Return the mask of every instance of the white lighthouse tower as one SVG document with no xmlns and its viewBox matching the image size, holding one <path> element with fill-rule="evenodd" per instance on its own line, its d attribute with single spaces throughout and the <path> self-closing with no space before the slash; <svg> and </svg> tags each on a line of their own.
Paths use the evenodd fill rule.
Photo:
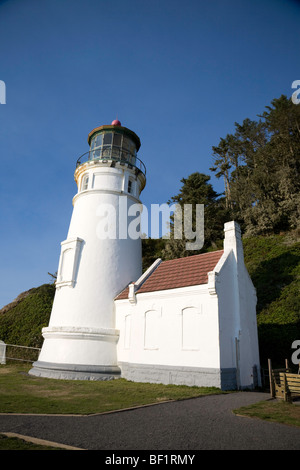
<svg viewBox="0 0 300 470">
<path fill-rule="evenodd" d="M 92 130 L 88 136 L 90 151 L 78 159 L 75 174 L 78 191 L 73 200 L 73 212 L 67 237 L 61 244 L 61 249 L 54 302 L 48 327 L 42 330 L 44 341 L 38 361 L 33 364 L 29 374 L 46 377 L 76 379 L 104 380 L 120 376 L 120 370 L 117 364 L 117 344 L 120 333 L 115 329 L 114 306 L 114 297 L 132 281 L 138 279 L 142 273 L 142 261 L 141 238 L 129 236 L 128 231 L 130 208 L 135 204 L 140 204 L 139 196 L 146 183 L 146 172 L 144 164 L 136 156 L 140 146 L 140 139 L 135 133 L 116 120 L 109 125 L 103 125 Z"/>
</svg>

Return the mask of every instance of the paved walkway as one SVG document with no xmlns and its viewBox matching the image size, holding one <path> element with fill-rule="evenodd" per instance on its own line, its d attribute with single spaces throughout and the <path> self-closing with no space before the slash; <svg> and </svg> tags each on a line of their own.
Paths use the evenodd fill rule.
<svg viewBox="0 0 300 470">
<path fill-rule="evenodd" d="M 66 416 L 16 415 L 0 415 L 0 432 L 12 432 L 88 450 L 179 450 L 267 450 L 300 450 L 300 429 L 295 427 L 237 416 L 232 413 L 232 409 L 269 399 L 270 395 L 265 393 L 246 392 L 211 396 L 166 403 L 124 411 L 90 416 Z"/>
</svg>

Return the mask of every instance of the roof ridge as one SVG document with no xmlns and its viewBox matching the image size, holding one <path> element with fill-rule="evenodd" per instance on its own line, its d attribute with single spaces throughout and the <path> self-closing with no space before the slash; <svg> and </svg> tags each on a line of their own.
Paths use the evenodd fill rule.
<svg viewBox="0 0 300 470">
<path fill-rule="evenodd" d="M 143 274 L 134 282 L 132 283 L 136 286 L 137 290 L 144 284 L 147 280 L 155 271 L 160 265 L 162 262 L 161 258 L 157 258 Z"/>
<path fill-rule="evenodd" d="M 168 260 L 163 260 L 161 264 L 171 262 L 177 262 L 181 260 L 185 260 L 190 259 L 201 256 L 214 254 L 219 253 L 225 251 L 222 249 L 218 249 L 220 250 L 217 250 L 209 252 L 201 253 L 189 256 L 181 257 L 176 258 Z"/>
</svg>

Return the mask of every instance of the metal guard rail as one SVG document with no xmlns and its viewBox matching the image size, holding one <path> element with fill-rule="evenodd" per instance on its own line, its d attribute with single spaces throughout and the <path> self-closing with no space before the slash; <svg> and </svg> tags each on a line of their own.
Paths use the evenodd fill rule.
<svg viewBox="0 0 300 470">
<path fill-rule="evenodd" d="M 7 355 L 7 347 L 10 348 L 19 348 L 24 350 L 37 351 L 39 356 L 41 349 L 42 348 L 24 346 L 20 345 L 10 344 L 5 343 L 1 341 L 0 344 L 0 364 L 6 364 L 6 359 L 10 360 L 28 362 L 33 362 L 37 359 L 25 358 L 24 356 L 22 357 L 11 357 L 11 355 Z"/>
<path fill-rule="evenodd" d="M 119 155 L 112 155 L 112 149 L 95 150 L 89 151 L 85 153 L 79 157 L 76 163 L 76 168 L 82 164 L 91 161 L 103 161 L 101 162 L 113 161 L 118 162 L 122 164 L 126 164 L 132 167 L 136 168 L 140 171 L 146 176 L 146 168 L 144 164 L 138 157 L 134 156 L 128 152 L 124 151 L 123 149 L 119 151 Z M 114 153 L 117 151 L 113 148 Z"/>
</svg>

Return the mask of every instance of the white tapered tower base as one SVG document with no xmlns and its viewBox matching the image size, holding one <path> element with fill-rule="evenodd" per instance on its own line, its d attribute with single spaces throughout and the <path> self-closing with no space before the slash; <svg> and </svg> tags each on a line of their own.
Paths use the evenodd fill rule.
<svg viewBox="0 0 300 470">
<path fill-rule="evenodd" d="M 36 376 L 62 379 L 83 380 L 110 380 L 119 377 L 121 372 L 118 366 L 111 364 L 116 364 L 116 346 L 119 336 L 119 331 L 111 329 L 96 329 L 83 328 L 49 327 L 43 329 L 43 335 L 45 339 L 44 345 L 38 361 L 33 364 L 30 374 Z M 51 362 L 46 361 L 48 357 L 51 357 Z M 96 363 L 97 359 L 103 362 Z"/>
<path fill-rule="evenodd" d="M 33 368 L 30 372 L 30 375 L 41 377 L 70 380 L 111 380 L 120 377 L 121 372 L 118 366 L 97 366 L 69 364 L 57 364 L 38 361 L 38 362 L 33 364 Z"/>
</svg>

